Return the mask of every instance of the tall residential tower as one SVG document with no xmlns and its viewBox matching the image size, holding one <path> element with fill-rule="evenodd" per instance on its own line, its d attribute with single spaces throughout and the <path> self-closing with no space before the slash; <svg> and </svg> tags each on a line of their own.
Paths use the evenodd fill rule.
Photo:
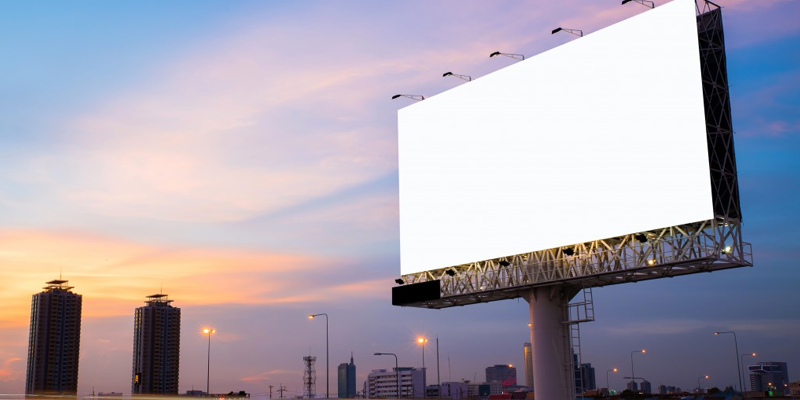
<svg viewBox="0 0 800 400">
<path fill-rule="evenodd" d="M 146 306 L 135 309 L 132 381 L 132 394 L 178 394 L 180 342 L 180 309 L 172 306 L 166 294 L 155 294 L 146 297 Z"/>
<path fill-rule="evenodd" d="M 355 366 L 352 353 L 351 354 L 350 363 L 341 363 L 338 367 L 338 398 L 356 398 L 356 366 Z"/>
<path fill-rule="evenodd" d="M 82 295 L 71 292 L 72 287 L 66 285 L 68 281 L 59 279 L 47 282 L 43 292 L 32 295 L 26 382 L 26 394 L 77 394 L 81 320 Z"/>
</svg>

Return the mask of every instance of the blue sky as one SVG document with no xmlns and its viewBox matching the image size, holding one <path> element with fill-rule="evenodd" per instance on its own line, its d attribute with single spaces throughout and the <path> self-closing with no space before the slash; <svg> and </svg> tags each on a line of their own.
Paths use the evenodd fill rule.
<svg viewBox="0 0 800 400">
<path fill-rule="evenodd" d="M 522 343 L 528 340 L 526 302 L 519 300 L 436 311 L 390 307 L 390 289 L 399 273 L 396 112 L 407 99 L 388 100 L 395 92 L 433 95 L 462 83 L 440 77 L 445 70 L 479 77 L 514 62 L 486 56 L 495 50 L 533 55 L 574 39 L 568 35 L 549 35 L 554 26 L 580 27 L 588 33 L 647 10 L 635 4 L 570 0 L 551 3 L 502 1 L 318 2 L 152 2 L 0 3 L 0 46 L 4 51 L 0 84 L 0 393 L 23 392 L 30 295 L 61 271 L 84 297 L 80 390 L 129 391 L 133 309 L 162 286 L 183 312 L 181 391 L 205 386 L 205 339 L 199 329 L 215 326 L 211 390 L 266 393 L 268 385 L 285 384 L 292 395 L 301 391 L 302 355 L 318 355 L 318 393 L 324 393 L 324 322 L 306 320 L 307 313 L 327 312 L 331 319 L 331 369 L 355 353 L 359 386 L 370 369 L 389 367 L 388 359 L 371 356 L 375 351 L 397 352 L 402 365 L 421 365 L 416 335 L 439 336 L 442 380 L 482 379 L 486 366 L 510 363 L 522 367 Z M 631 349 L 646 348 L 649 352 L 636 360 L 636 371 L 653 382 L 691 388 L 699 375 L 710 375 L 709 385 L 725 386 L 736 380 L 731 338 L 712 336 L 715 330 L 737 330 L 741 353 L 756 351 L 758 361 L 788 361 L 791 380 L 797 380 L 800 363 L 800 272 L 800 207 L 797 200 L 800 179 L 800 2 L 788 0 L 724 0 L 726 39 L 745 238 L 753 244 L 755 267 L 594 290 L 597 320 L 582 327 L 584 359 L 596 367 L 600 381 L 605 369 L 621 368 L 611 387 L 622 387 Z M 425 365 L 435 364 L 429 343 Z"/>
</svg>

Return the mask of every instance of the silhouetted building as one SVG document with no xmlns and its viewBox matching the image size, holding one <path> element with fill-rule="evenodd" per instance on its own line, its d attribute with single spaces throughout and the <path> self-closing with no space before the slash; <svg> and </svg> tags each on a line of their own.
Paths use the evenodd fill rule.
<svg viewBox="0 0 800 400">
<path fill-rule="evenodd" d="M 652 393 L 652 387 L 650 382 L 644 379 L 642 379 L 642 381 L 640 385 L 640 391 L 643 393 L 648 394 Z"/>
<path fill-rule="evenodd" d="M 524 361 L 526 382 L 526 386 L 532 390 L 534 389 L 533 372 L 533 364 L 532 347 L 531 343 L 526 342 L 523 346 L 524 354 Z"/>
<path fill-rule="evenodd" d="M 71 291 L 72 287 L 66 285 L 68 281 L 59 279 L 47 282 L 43 292 L 32 295 L 28 355 L 26 377 L 26 394 L 73 394 L 77 393 L 78 379 L 82 300 L 82 296 Z"/>
<path fill-rule="evenodd" d="M 575 375 L 575 380 L 576 392 L 581 393 L 589 390 L 593 390 L 597 389 L 596 386 L 595 369 L 591 365 L 591 363 L 584 363 L 576 366 Z"/>
<path fill-rule="evenodd" d="M 356 367 L 354 364 L 353 356 L 351 352 L 350 364 L 342 363 L 338 366 L 338 398 L 356 398 Z"/>
<path fill-rule="evenodd" d="M 510 365 L 496 365 L 486 368 L 486 383 L 500 382 L 503 387 L 512 386 L 516 386 L 517 380 L 516 368 L 509 364 Z"/>
<path fill-rule="evenodd" d="M 784 362 L 760 362 L 756 365 L 752 365 L 748 367 L 750 374 L 750 383 L 752 391 L 763 392 L 771 390 L 783 393 L 788 391 L 788 375 L 787 364 Z"/>
<path fill-rule="evenodd" d="M 140 307 L 135 310 L 134 324 L 133 347 L 132 394 L 178 394 L 180 350 L 180 335 L 181 313 L 180 309 L 172 306 L 166 294 L 155 294 L 146 297 L 146 306 Z"/>
<path fill-rule="evenodd" d="M 634 381 L 629 381 L 626 386 L 626 389 L 634 392 L 638 392 L 639 388 L 638 384 Z"/>
</svg>

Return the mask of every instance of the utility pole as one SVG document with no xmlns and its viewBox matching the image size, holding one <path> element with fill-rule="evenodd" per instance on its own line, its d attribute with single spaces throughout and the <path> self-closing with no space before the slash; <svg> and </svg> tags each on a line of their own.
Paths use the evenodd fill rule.
<svg viewBox="0 0 800 400">
<path fill-rule="evenodd" d="M 281 384 L 280 383 L 278 391 L 280 394 L 280 399 L 283 399 L 284 397 L 283 395 L 286 390 L 286 387 Z"/>
<path fill-rule="evenodd" d="M 269 385 L 269 399 L 271 400 L 272 398 L 272 393 L 273 385 Z"/>
</svg>

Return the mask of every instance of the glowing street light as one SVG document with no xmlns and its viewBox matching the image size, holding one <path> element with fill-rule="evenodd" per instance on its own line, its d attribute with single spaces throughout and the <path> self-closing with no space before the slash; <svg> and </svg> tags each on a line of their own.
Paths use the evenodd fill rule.
<svg viewBox="0 0 800 400">
<path fill-rule="evenodd" d="M 317 314 L 309 314 L 308 317 L 311 320 L 318 316 L 325 316 L 326 322 L 326 399 L 330 399 L 329 390 L 329 336 L 328 319 L 328 315 L 325 313 L 321 313 Z"/>
<path fill-rule="evenodd" d="M 607 370 L 607 384 L 606 389 L 610 391 L 609 376 L 609 372 L 614 372 L 614 373 L 618 372 L 618 369 L 616 368 L 611 369 Z"/>
<path fill-rule="evenodd" d="M 630 354 L 631 362 L 631 381 L 635 383 L 634 363 L 633 362 L 633 354 L 638 353 L 642 353 L 642 354 L 646 353 L 646 349 L 643 349 L 639 350 L 631 351 L 631 356 Z"/>
<path fill-rule="evenodd" d="M 623 0 L 621 4 L 622 5 L 624 5 L 632 1 L 638 3 L 642 5 L 650 8 L 654 8 L 654 3 L 653 1 L 645 0 Z"/>
<path fill-rule="evenodd" d="M 697 382 L 698 384 L 697 389 L 698 393 L 702 393 L 701 392 L 700 380 L 704 378 L 705 379 L 709 379 L 709 376 L 707 375 L 699 377 L 698 376 Z"/>
<path fill-rule="evenodd" d="M 740 356 L 741 364 L 744 364 L 743 357 L 749 355 L 753 357 L 756 357 L 757 353 L 753 352 L 751 353 L 741 354 Z M 744 385 L 742 388 L 743 393 L 745 390 Z M 752 389 L 752 384 L 751 386 L 751 391 Z M 743 381 L 744 383 L 744 380 Z"/>
<path fill-rule="evenodd" d="M 417 337 L 417 342 L 422 345 L 422 359 L 423 381 L 423 399 L 426 398 L 426 381 L 427 372 L 425 366 L 425 354 L 424 350 L 425 348 L 425 344 L 428 340 L 427 339 L 423 337 L 419 337 L 418 339 Z"/>
<path fill-rule="evenodd" d="M 211 335 L 215 333 L 215 329 L 211 328 L 204 328 L 202 332 L 208 335 L 208 350 L 207 355 L 208 353 L 207 360 L 207 387 L 206 394 L 208 395 L 210 391 L 210 351 Z"/>
</svg>

